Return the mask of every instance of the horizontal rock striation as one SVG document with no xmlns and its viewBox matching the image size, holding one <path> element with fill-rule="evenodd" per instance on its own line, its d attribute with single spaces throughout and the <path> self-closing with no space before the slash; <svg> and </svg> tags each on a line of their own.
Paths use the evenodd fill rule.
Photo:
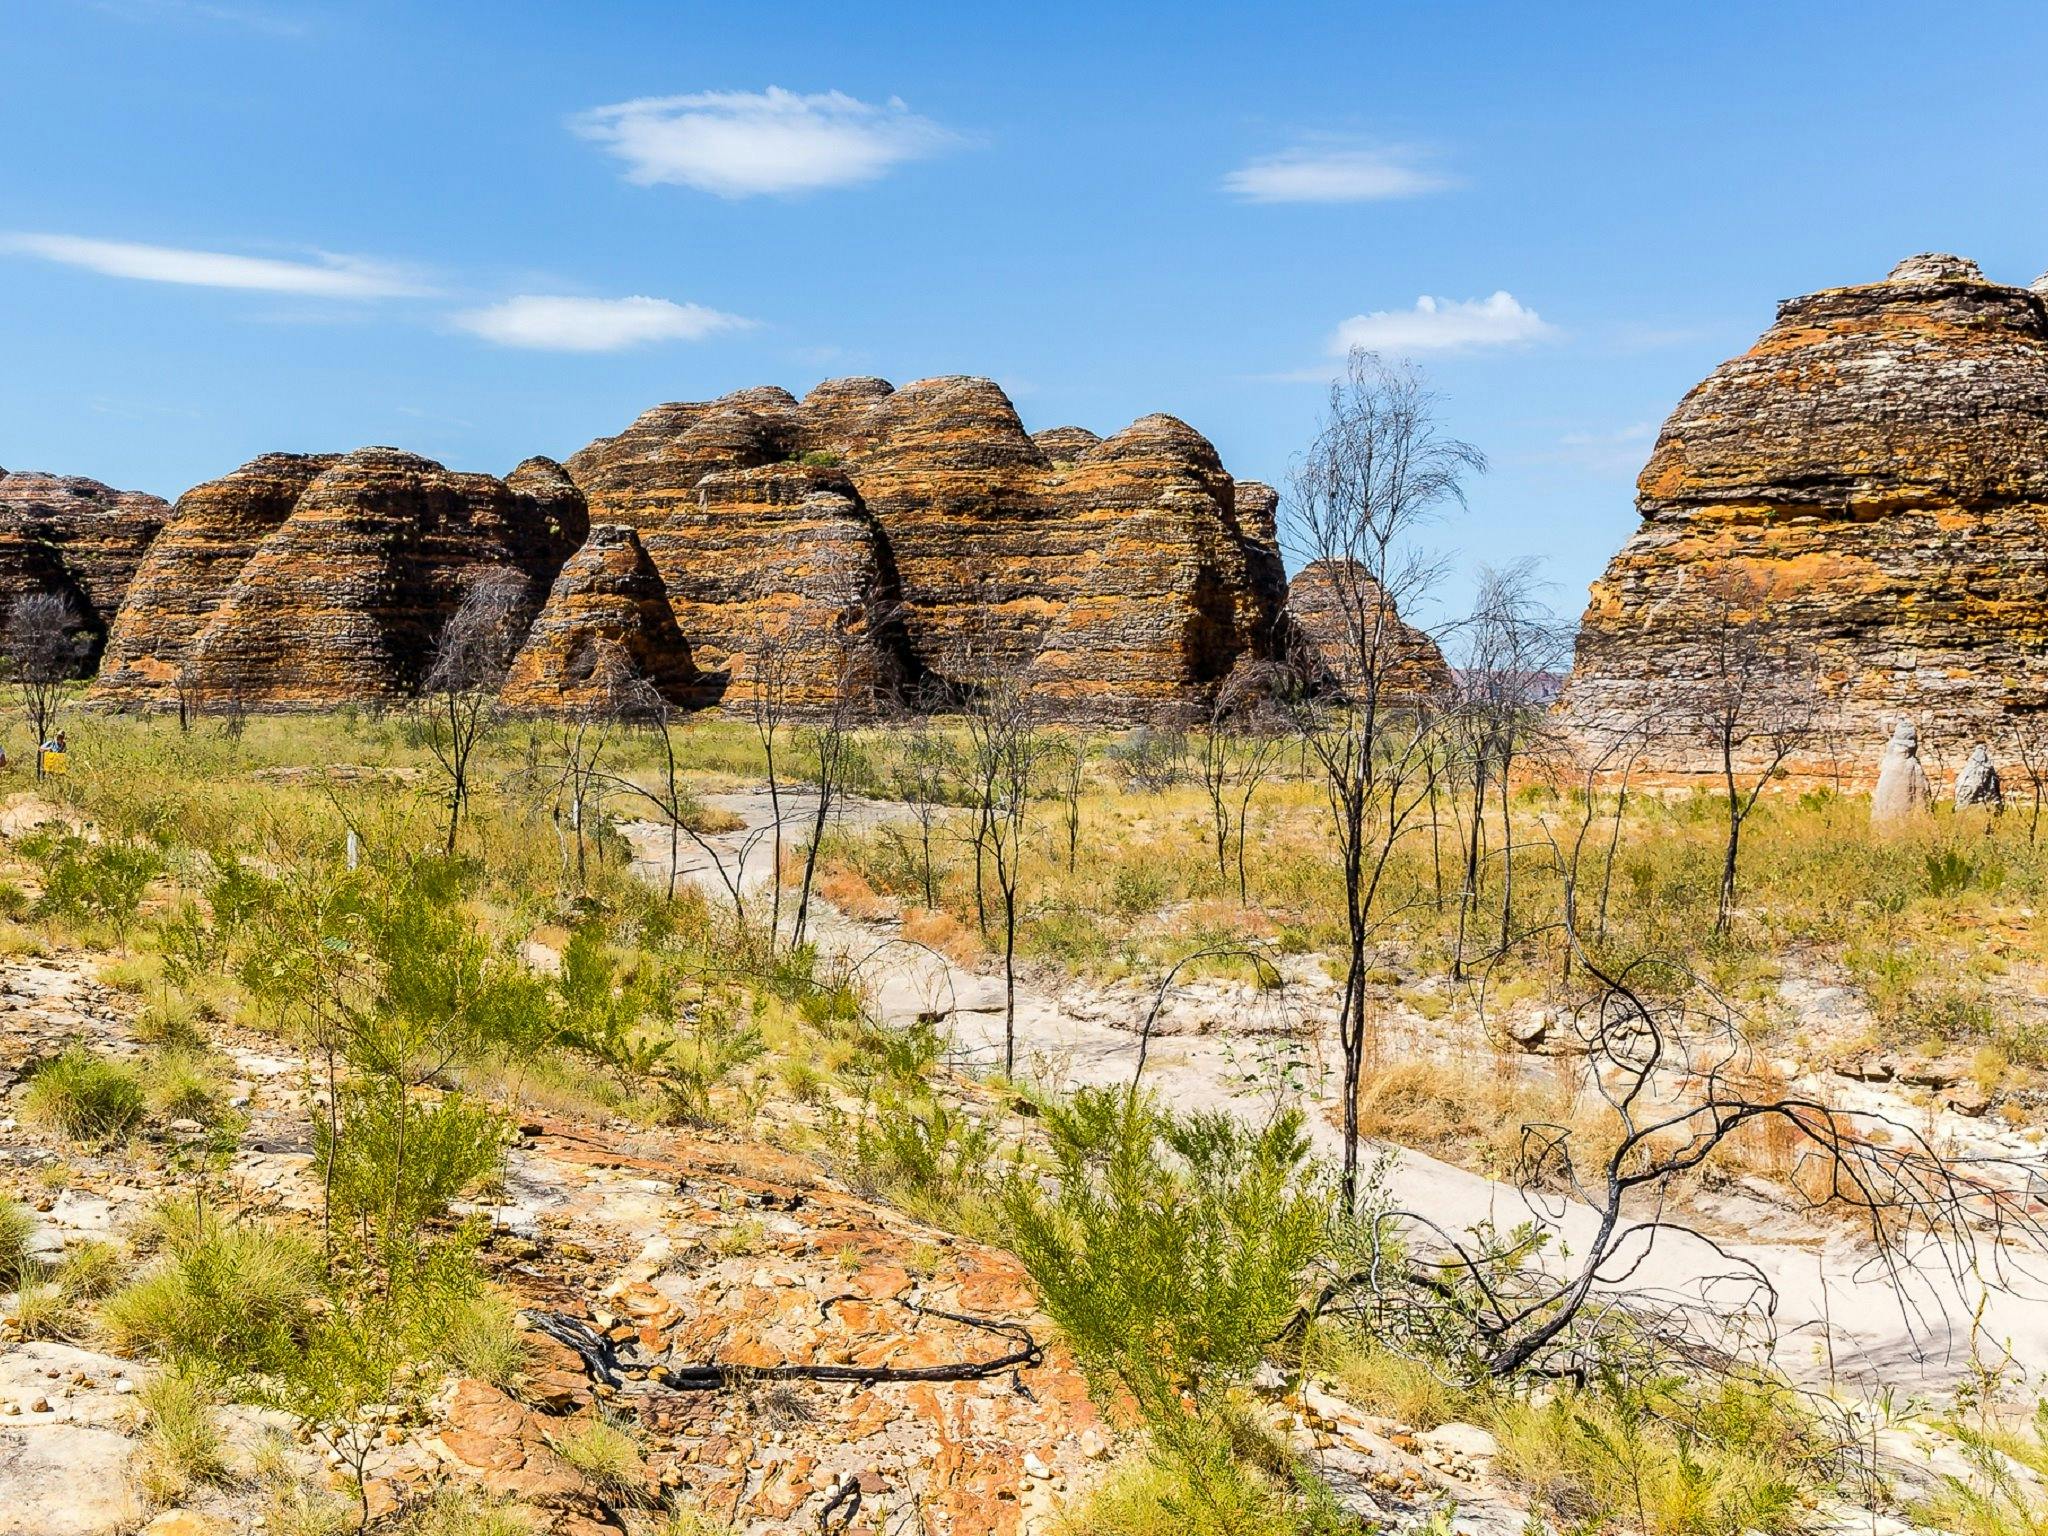
<svg viewBox="0 0 2048 1536">
<path fill-rule="evenodd" d="M 406 698 L 418 689 L 441 630 L 469 583 L 482 572 L 509 569 L 523 577 L 531 610 L 587 529 L 582 496 L 557 464 L 529 459 L 506 479 L 453 472 L 430 460 L 389 448 L 367 448 L 342 456 L 269 455 L 185 495 L 141 568 L 111 634 L 95 695 L 115 704 L 289 709 Z"/>
<path fill-rule="evenodd" d="M 149 546 L 162 527 L 171 509 L 162 499 L 145 493 L 118 491 L 86 478 L 0 470 L 0 613 L 18 597 L 49 591 L 69 599 L 95 654 Z"/>
<path fill-rule="evenodd" d="M 643 712 L 655 706 L 690 707 L 715 700 L 678 626 L 660 575 L 632 527 L 600 524 L 557 576 L 504 681 L 501 698 L 510 709 L 537 712 L 570 710 Z"/>
<path fill-rule="evenodd" d="M 1777 691 L 1806 687 L 1812 717 L 1794 771 L 1868 770 L 1899 717 L 1913 719 L 1935 754 L 1961 759 L 1972 744 L 2048 707 L 2042 646 L 2048 641 L 2048 312 L 2040 292 L 1986 281 L 1973 262 L 1932 254 L 1903 261 L 1885 281 L 1829 290 L 1784 302 L 1770 331 L 1690 392 L 1667 421 L 1637 487 L 1641 525 L 1593 586 L 1562 706 L 1582 732 L 1598 737 L 1647 721 L 1654 737 L 1647 765 L 1678 774 L 1713 770 L 1713 751 L 1684 718 L 1686 698 L 1711 691 L 1726 665 L 1731 627 L 1751 653 L 1769 652 Z"/>
<path fill-rule="evenodd" d="M 520 709 L 587 708 L 627 670 L 669 702 L 749 707 L 771 698 L 791 710 L 941 706 L 996 678 L 1016 681 L 1065 718 L 1122 722 L 1201 712 L 1232 674 L 1274 657 L 1284 584 L 1269 486 L 1233 480 L 1206 439 L 1172 416 L 1148 416 L 1106 439 L 1071 425 L 1028 435 L 1004 392 L 987 379 L 946 376 L 898 388 L 873 377 L 826 381 L 801 400 L 775 387 L 657 407 L 566 461 L 530 460 L 500 482 L 385 447 L 341 455 L 266 455 L 183 496 L 140 564 L 110 635 L 96 695 L 119 706 L 285 709 L 404 698 L 419 688 L 441 629 L 477 572 L 515 570 L 539 619 L 507 682 L 506 699 Z"/>
<path fill-rule="evenodd" d="M 1374 576 L 1352 561 L 1318 561 L 1307 564 L 1290 583 L 1281 626 L 1291 667 L 1306 684 L 1358 696 L 1376 682 L 1381 702 L 1400 704 L 1426 700 L 1447 701 L 1455 694 L 1455 679 L 1434 637 L 1404 621 Z"/>
<path fill-rule="evenodd" d="M 1027 435 L 1003 390 L 987 379 L 945 376 L 897 388 L 872 377 L 827 381 L 800 401 L 777 389 L 750 390 L 707 403 L 663 405 L 569 458 L 566 466 L 598 519 L 639 529 L 701 666 L 726 678 L 725 703 L 743 705 L 758 695 L 759 652 L 801 700 L 814 700 L 848 674 L 872 696 L 938 697 L 998 676 L 1019 678 L 1051 708 L 1076 719 L 1133 720 L 1201 707 L 1234 668 L 1270 656 L 1284 583 L 1271 529 L 1271 491 L 1252 490 L 1250 519 L 1239 520 L 1239 490 L 1206 440 L 1173 417 L 1150 416 L 1104 441 L 1077 427 Z"/>
</svg>

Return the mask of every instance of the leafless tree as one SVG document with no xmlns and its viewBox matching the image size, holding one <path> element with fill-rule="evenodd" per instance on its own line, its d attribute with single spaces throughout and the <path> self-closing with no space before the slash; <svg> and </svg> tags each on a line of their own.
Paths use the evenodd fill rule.
<svg viewBox="0 0 2048 1536">
<path fill-rule="evenodd" d="M 2048 797 L 2048 719 L 2036 712 L 2011 718 L 2003 733 L 2013 755 L 2018 761 L 2031 793 L 2031 812 L 2028 825 L 2028 840 L 2031 846 L 2037 839 L 2043 812 L 2044 797 Z"/>
<path fill-rule="evenodd" d="M 894 732 L 897 753 L 890 769 L 890 786 L 896 798 L 907 808 L 915 839 L 915 853 L 924 905 L 928 910 L 937 907 L 937 877 L 934 846 L 957 775 L 957 764 L 949 743 L 926 709 L 920 708 L 909 713 Z M 881 827 L 882 835 L 896 841 L 907 857 L 912 853 L 905 832 L 891 821 Z"/>
<path fill-rule="evenodd" d="M 1322 1300 L 1358 1310 L 1388 1347 L 1470 1361 L 1474 1373 L 1500 1378 L 1526 1374 L 1581 1380 L 1634 1358 L 1646 1370 L 1725 1365 L 1740 1349 L 1767 1343 L 1779 1296 L 1763 1268 L 1687 1224 L 1673 1206 L 1679 1182 L 1746 1136 L 1779 1140 L 1790 1190 L 1858 1222 L 1868 1240 L 1868 1277 L 1890 1286 L 1914 1334 L 1946 1294 L 1969 1306 L 1971 1288 L 2034 1281 L 2048 1235 L 2031 1194 L 2039 1167 L 2004 1156 L 1946 1157 L 1914 1126 L 1878 1113 L 1847 1112 L 1780 1084 L 1753 1054 L 1744 1021 L 1706 982 L 1654 957 L 1611 971 L 1580 949 L 1577 963 L 1594 984 L 1568 1021 L 1591 1085 L 1612 1117 L 1613 1134 L 1589 1148 L 1558 1125 L 1525 1125 L 1517 1171 L 1529 1219 L 1510 1233 L 1506 1224 L 1456 1233 L 1427 1213 L 1394 1210 L 1376 1218 L 1366 1268 L 1323 1289 Z M 1699 1254 L 1683 1283 L 1659 1284 L 1643 1277 L 1659 1245 Z M 1571 1203 L 1591 1232 L 1566 1226 Z"/>
<path fill-rule="evenodd" d="M 748 670 L 750 689 L 745 708 L 762 750 L 770 805 L 769 839 L 771 845 L 769 951 L 772 956 L 781 940 L 782 872 L 785 842 L 781 763 L 778 758 L 790 720 L 797 683 L 795 657 L 787 637 L 779 631 L 763 630 L 750 651 Z"/>
<path fill-rule="evenodd" d="M 593 641 L 571 659 L 571 674 L 591 680 L 570 705 L 533 727 L 521 776 L 550 810 L 561 846 L 565 872 L 572 868 L 579 886 L 586 880 L 592 828 L 601 823 L 605 795 L 623 782 L 605 767 L 605 754 L 619 730 L 631 722 L 644 697 L 638 687 L 638 674 L 629 656 L 609 642 Z"/>
<path fill-rule="evenodd" d="M 19 596 L 9 605 L 4 633 L 0 633 L 0 657 L 19 696 L 36 745 L 37 778 L 43 777 L 42 743 L 52 738 L 66 686 L 78 677 L 88 644 L 80 630 L 80 617 L 69 596 L 44 591 Z"/>
<path fill-rule="evenodd" d="M 1338 682 L 1311 695 L 1298 713 L 1299 727 L 1324 783 L 1346 898 L 1346 974 L 1339 1020 L 1345 1114 L 1342 1194 L 1347 1209 L 1355 1207 L 1358 1187 L 1358 1087 L 1368 1049 L 1366 971 L 1387 867 L 1399 842 L 1424 822 L 1433 787 L 1439 710 L 1415 684 L 1415 639 L 1400 613 L 1414 608 L 1436 582 L 1440 567 L 1414 545 L 1420 529 L 1446 505 L 1462 505 L 1464 477 L 1485 467 L 1478 449 L 1441 433 L 1435 398 L 1413 368 L 1389 366 L 1369 352 L 1353 350 L 1344 377 L 1333 383 L 1319 430 L 1289 479 L 1288 539 L 1298 557 L 1319 564 L 1329 589 L 1329 632 L 1319 637 L 1321 664 Z"/>
<path fill-rule="evenodd" d="M 1241 906 L 1249 903 L 1245 843 L 1252 800 L 1279 760 L 1286 741 L 1275 716 L 1272 695 L 1280 680 L 1271 668 L 1251 668 L 1234 674 L 1219 688 L 1211 706 L 1199 750 L 1199 769 L 1210 808 L 1212 838 L 1220 883 L 1230 881 L 1233 855 Z"/>
<path fill-rule="evenodd" d="M 448 780 L 449 814 L 445 851 L 454 854 L 460 822 L 472 797 L 471 766 L 474 751 L 498 716 L 498 693 L 523 635 L 527 617 L 524 580 L 518 573 L 503 569 L 475 572 L 465 586 L 458 607 L 442 629 L 419 694 L 428 745 Z"/>
<path fill-rule="evenodd" d="M 1694 642 L 1699 661 L 1698 673 L 1678 691 L 1682 722 L 1716 756 L 1726 798 L 1727 826 L 1715 932 L 1726 933 L 1734 909 L 1741 835 L 1764 788 L 1813 735 L 1820 710 L 1813 659 L 1785 620 L 1777 594 L 1767 582 L 1733 572 L 1718 582 L 1700 611 Z"/>
<path fill-rule="evenodd" d="M 1059 735 L 1047 741 L 1045 754 L 1061 807 L 1061 836 L 1067 872 L 1071 875 L 1076 871 L 1082 821 L 1081 804 L 1094 745 L 1085 733 L 1077 730 Z"/>
<path fill-rule="evenodd" d="M 818 861 L 830 820 L 860 759 L 854 727 L 858 721 L 871 718 L 877 706 L 878 680 L 870 656 L 874 638 L 895 615 L 865 596 L 841 605 L 829 618 L 828 697 L 799 729 L 797 738 L 809 757 L 814 800 L 801 873 L 791 943 L 800 947 L 805 940 Z"/>
<path fill-rule="evenodd" d="M 964 704 L 971 786 L 976 796 L 975 816 L 1001 911 L 1005 995 L 1004 1072 L 1013 1076 L 1015 1069 L 1016 951 L 1020 895 L 1031 789 L 1047 738 L 1036 704 L 1023 683 L 1023 666 L 1005 666 L 993 647 L 983 647 L 977 656 Z"/>
<path fill-rule="evenodd" d="M 1479 893 L 1487 793 L 1491 787 L 1499 803 L 1501 890 L 1498 948 L 1504 949 L 1511 943 L 1514 882 L 1513 774 L 1520 759 L 1555 744 L 1545 709 L 1553 679 L 1570 652 L 1566 632 L 1539 597 L 1536 565 L 1526 561 L 1481 571 L 1473 614 L 1466 628 L 1467 658 L 1457 677 L 1457 699 L 1451 722 L 1470 791 L 1459 921 L 1453 964 L 1453 974 L 1463 976 L 1468 918 L 1476 909 Z"/>
</svg>

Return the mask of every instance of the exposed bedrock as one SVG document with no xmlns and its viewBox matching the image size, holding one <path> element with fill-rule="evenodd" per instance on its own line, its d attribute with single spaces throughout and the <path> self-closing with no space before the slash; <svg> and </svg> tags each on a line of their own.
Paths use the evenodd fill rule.
<svg viewBox="0 0 2048 1536">
<path fill-rule="evenodd" d="M 633 528 L 609 523 L 592 528 L 584 546 L 565 563 L 509 670 L 502 689 L 503 703 L 516 710 L 543 712 L 567 710 L 648 712 L 659 707 L 689 707 L 715 701 L 717 690 L 707 685 L 677 624 L 659 573 Z"/>
<path fill-rule="evenodd" d="M 95 654 L 150 543 L 171 510 L 161 498 L 138 492 L 117 491 L 93 479 L 0 469 L 0 613 L 19 596 L 54 591 L 70 601 Z"/>
<path fill-rule="evenodd" d="M 1455 691 L 1454 677 L 1435 638 L 1403 620 L 1375 578 L 1351 561 L 1314 561 L 1305 566 L 1290 583 L 1282 621 L 1285 643 L 1295 670 L 1307 684 L 1357 695 L 1374 680 L 1387 702 L 1449 699 Z"/>
<path fill-rule="evenodd" d="M 757 687 L 749 654 L 760 651 L 809 680 L 799 691 L 815 693 L 829 672 L 853 664 L 878 693 L 966 685 L 998 675 L 1021 677 L 1053 709 L 1075 719 L 1132 720 L 1200 708 L 1236 666 L 1271 655 L 1284 582 L 1272 534 L 1271 491 L 1231 480 L 1207 440 L 1173 417 L 1150 416 L 1105 440 L 1071 426 L 1028 435 L 1005 393 L 989 379 L 943 376 L 897 388 L 872 377 L 826 381 L 800 402 L 778 390 L 750 390 L 709 403 L 660 406 L 566 462 L 596 517 L 641 529 L 701 667 L 727 676 L 727 704 L 745 704 Z M 1240 491 L 1254 510 L 1240 521 Z"/>
<path fill-rule="evenodd" d="M 1201 712 L 1233 671 L 1275 656 L 1284 586 L 1269 486 L 1232 480 L 1208 440 L 1172 416 L 1150 415 L 1106 439 L 1071 425 L 1028 435 L 1004 391 L 987 379 L 945 376 L 896 388 L 874 377 L 826 381 L 801 400 L 775 387 L 656 407 L 560 464 L 531 459 L 501 481 L 382 447 L 338 455 L 267 455 L 182 497 L 136 572 L 108 644 L 97 695 L 117 705 L 294 708 L 403 698 L 416 690 L 466 581 L 485 569 L 517 569 L 542 621 L 507 693 L 522 709 L 590 704 L 590 657 L 626 658 L 663 697 L 744 707 L 769 694 L 802 712 L 851 696 L 861 708 L 937 702 L 996 677 L 1019 679 L 1055 714 L 1119 723 Z"/>
<path fill-rule="evenodd" d="M 405 698 L 417 690 L 441 630 L 469 582 L 485 571 L 515 569 L 526 583 L 529 610 L 537 608 L 565 557 L 583 541 L 587 523 L 580 492 L 550 460 L 528 460 L 506 478 L 451 472 L 431 460 L 390 448 L 367 448 L 342 456 L 269 455 L 186 494 L 147 556 L 114 627 L 95 694 L 111 703 L 166 706 L 180 699 L 203 706 L 290 709 Z"/>
<path fill-rule="evenodd" d="M 1711 772 L 1712 751 L 1673 706 L 1720 668 L 1715 637 L 1725 612 L 1769 636 L 1771 652 L 1811 666 L 1818 708 L 1794 770 L 1869 772 L 1899 720 L 1914 721 L 1933 761 L 1954 768 L 1973 747 L 2045 707 L 2043 645 L 2048 638 L 2048 311 L 2039 292 L 1987 281 L 1971 261 L 1926 254 L 1900 263 L 1886 280 L 1789 299 L 1755 347 L 1713 371 L 1672 413 L 1638 482 L 1639 527 L 1593 586 L 1562 707 L 1590 735 L 1649 721 L 1656 738 L 1645 765 L 1667 772 Z"/>
</svg>

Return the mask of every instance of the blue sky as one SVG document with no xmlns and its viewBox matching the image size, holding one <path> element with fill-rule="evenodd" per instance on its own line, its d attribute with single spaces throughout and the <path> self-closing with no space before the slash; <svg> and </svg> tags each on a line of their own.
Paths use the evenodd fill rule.
<svg viewBox="0 0 2048 1536">
<path fill-rule="evenodd" d="M 1282 480 L 1347 337 L 1411 353 L 1438 385 L 1448 425 L 1494 461 L 1438 540 L 1460 568 L 1443 597 L 1455 609 L 1477 564 L 1538 555 L 1566 613 L 1633 524 L 1632 481 L 1658 424 L 1687 387 L 1762 331 L 1780 297 L 1879 275 L 1908 252 L 1952 249 L 2017 283 L 2048 267 L 2048 158 L 2038 153 L 2048 9 L 1979 4 L 1962 21 L 1919 4 L 900 5 L 308 0 L 0 0 L 0 465 L 78 473 L 171 496 L 262 451 L 396 443 L 462 467 L 502 472 L 530 452 L 563 456 L 654 403 L 773 381 L 799 392 L 831 374 L 988 373 L 1008 387 L 1031 429 L 1072 422 L 1106 433 L 1152 409 L 1175 412 L 1212 438 L 1237 474 Z"/>
</svg>

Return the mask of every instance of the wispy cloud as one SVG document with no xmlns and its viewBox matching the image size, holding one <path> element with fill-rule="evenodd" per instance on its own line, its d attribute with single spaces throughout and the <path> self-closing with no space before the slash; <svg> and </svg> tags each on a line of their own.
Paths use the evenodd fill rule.
<svg viewBox="0 0 2048 1536">
<path fill-rule="evenodd" d="M 1364 147 L 1311 142 L 1248 163 L 1224 175 L 1223 189 L 1243 200 L 1258 203 L 1327 203 L 1394 200 L 1424 195 L 1450 186 L 1452 181 L 1429 167 L 1422 152 L 1409 147 Z"/>
<path fill-rule="evenodd" d="M 1410 311 L 1376 311 L 1351 317 L 1341 322 L 1331 337 L 1329 351 L 1339 355 L 1355 347 L 1398 355 L 1429 351 L 1454 351 L 1525 344 L 1554 337 L 1558 330 L 1503 289 L 1486 298 L 1461 301 L 1422 295 Z"/>
<path fill-rule="evenodd" d="M 722 332 L 749 327 L 754 322 L 700 305 L 641 296 L 612 299 L 571 296 L 519 295 L 495 304 L 458 313 L 452 317 L 457 327 L 500 345 L 533 349 L 592 353 L 616 351 L 663 341 L 695 341 Z"/>
<path fill-rule="evenodd" d="M 800 94 L 773 87 L 763 92 L 715 92 L 642 99 L 596 108 L 571 120 L 574 131 L 600 144 L 625 163 L 627 178 L 635 183 L 684 185 L 729 198 L 798 193 L 871 182 L 901 163 L 937 153 L 958 141 L 956 135 L 911 111 L 899 98 L 874 105 L 838 92 Z"/>
<path fill-rule="evenodd" d="M 184 21 L 235 28 L 277 37 L 300 37 L 312 30 L 304 16 L 270 6 L 216 4 L 206 0 L 87 0 L 90 8 L 131 22 Z"/>
<path fill-rule="evenodd" d="M 43 259 L 113 277 L 172 284 L 355 300 L 428 295 L 432 290 L 410 272 L 392 264 L 354 256 L 314 253 L 309 260 L 289 260 L 48 233 L 0 234 L 0 251 Z"/>
</svg>

